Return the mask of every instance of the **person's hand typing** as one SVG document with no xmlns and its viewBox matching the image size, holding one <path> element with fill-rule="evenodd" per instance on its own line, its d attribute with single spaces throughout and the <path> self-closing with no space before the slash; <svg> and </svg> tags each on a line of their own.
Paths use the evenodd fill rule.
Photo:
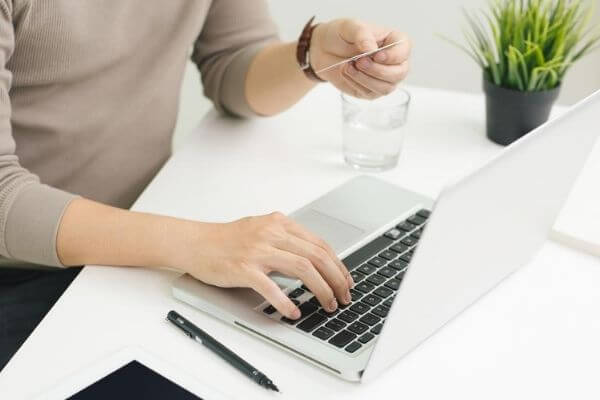
<svg viewBox="0 0 600 400">
<path fill-rule="evenodd" d="M 349 19 L 340 19 L 318 25 L 314 31 L 310 51 L 310 58 L 313 69 L 317 71 L 335 63 L 362 53 L 374 50 L 380 47 L 402 40 L 403 42 L 373 55 L 318 74 L 320 78 L 329 81 L 336 87 L 344 92 L 356 97 L 371 99 L 386 95 L 394 91 L 398 83 L 406 77 L 409 69 L 409 58 L 412 44 L 406 35 L 397 31 Z"/>
<path fill-rule="evenodd" d="M 260 294 L 283 315 L 292 319 L 300 318 L 300 311 L 269 276 L 272 271 L 301 279 L 327 311 L 333 311 L 338 307 L 338 303 L 347 304 L 351 301 L 350 289 L 354 284 L 350 275 L 346 268 L 327 244 L 294 221 L 280 213 L 273 213 L 265 216 L 249 217 L 225 224 L 202 224 L 202 230 L 196 238 L 190 238 L 194 244 L 188 242 L 179 254 L 182 268 L 196 278 L 208 284 L 224 287 L 243 287 L 252 288 Z"/>
</svg>

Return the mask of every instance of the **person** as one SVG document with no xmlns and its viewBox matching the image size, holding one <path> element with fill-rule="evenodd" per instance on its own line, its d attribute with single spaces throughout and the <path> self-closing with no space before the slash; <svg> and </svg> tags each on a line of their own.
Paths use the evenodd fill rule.
<svg viewBox="0 0 600 400">
<path fill-rule="evenodd" d="M 286 317 L 299 318 L 299 310 L 268 276 L 275 271 L 301 279 L 328 311 L 350 301 L 351 276 L 327 243 L 280 213 L 249 217 L 228 223 L 204 223 L 126 210 L 169 157 L 172 132 L 175 124 L 180 86 L 189 51 L 200 72 L 205 94 L 222 113 L 239 117 L 272 116 L 290 107 L 323 80 L 356 97 L 372 99 L 390 93 L 407 74 L 411 43 L 404 33 L 349 18 L 307 25 L 299 42 L 280 42 L 265 0 L 194 0 L 150 4 L 146 1 L 0 0 L 0 254 L 3 258 L 0 273 L 0 368 L 8 361 L 84 264 L 179 269 L 206 283 L 226 287 L 252 287 Z M 346 58 L 401 40 L 399 44 L 368 58 L 320 74 L 316 71 Z"/>
</svg>

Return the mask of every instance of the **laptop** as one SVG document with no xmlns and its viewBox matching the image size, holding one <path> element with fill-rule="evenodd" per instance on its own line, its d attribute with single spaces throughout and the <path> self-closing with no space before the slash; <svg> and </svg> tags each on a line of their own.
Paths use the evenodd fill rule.
<svg viewBox="0 0 600 400">
<path fill-rule="evenodd" d="M 330 243 L 351 273 L 356 284 L 352 292 L 353 302 L 332 314 L 327 314 L 302 282 L 281 276 L 272 277 L 302 310 L 302 318 L 296 322 L 285 319 L 259 295 L 249 289 L 223 289 L 203 284 L 187 275 L 177 278 L 172 287 L 174 297 L 257 337 L 283 349 L 341 378 L 352 381 L 365 381 L 375 378 L 514 271 L 529 261 L 541 247 L 600 133 L 597 123 L 600 110 L 600 90 L 572 107 L 568 112 L 536 129 L 505 149 L 496 157 L 463 178 L 447 186 L 435 200 L 369 176 L 356 177 L 291 214 L 293 218 Z"/>
</svg>

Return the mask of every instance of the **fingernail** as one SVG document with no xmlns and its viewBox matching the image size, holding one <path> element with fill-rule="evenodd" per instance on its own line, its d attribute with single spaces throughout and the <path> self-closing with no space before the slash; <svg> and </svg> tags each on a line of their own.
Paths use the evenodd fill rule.
<svg viewBox="0 0 600 400">
<path fill-rule="evenodd" d="M 301 317 L 301 313 L 299 309 L 297 308 L 295 308 L 293 312 L 292 310 L 291 317 L 291 318 L 295 320 L 295 319 L 299 319 Z"/>
<path fill-rule="evenodd" d="M 368 57 L 364 57 L 358 61 L 358 64 L 361 69 L 368 69 L 371 65 L 371 61 Z"/>
<path fill-rule="evenodd" d="M 344 302 L 345 304 L 349 304 L 351 301 L 351 295 L 349 291 L 347 291 L 344 297 Z"/>
<path fill-rule="evenodd" d="M 382 52 L 377 53 L 375 56 L 375 60 L 378 62 L 383 62 L 385 61 L 387 57 L 385 52 L 382 51 Z"/>
<path fill-rule="evenodd" d="M 338 306 L 337 300 L 335 298 L 331 300 L 329 307 L 329 311 L 332 312 L 336 310 Z"/>
</svg>

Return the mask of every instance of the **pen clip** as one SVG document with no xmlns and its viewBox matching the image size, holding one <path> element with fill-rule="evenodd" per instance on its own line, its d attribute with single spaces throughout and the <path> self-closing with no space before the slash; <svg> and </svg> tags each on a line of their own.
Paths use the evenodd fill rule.
<svg viewBox="0 0 600 400">
<path fill-rule="evenodd" d="M 187 320 L 174 311 L 170 311 L 168 314 L 166 319 L 177 327 L 181 330 L 188 336 L 193 339 L 196 339 L 197 337 L 190 326 Z"/>
</svg>

